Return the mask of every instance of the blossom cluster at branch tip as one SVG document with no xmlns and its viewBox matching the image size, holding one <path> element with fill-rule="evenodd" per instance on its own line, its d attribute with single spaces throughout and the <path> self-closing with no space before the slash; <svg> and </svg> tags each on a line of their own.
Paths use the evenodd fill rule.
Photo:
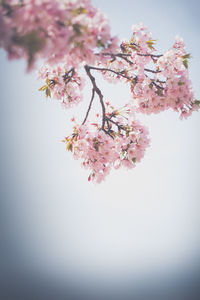
<svg viewBox="0 0 200 300">
<path fill-rule="evenodd" d="M 54 68 L 53 67 L 45 66 L 41 67 L 38 72 L 38 77 L 45 80 L 45 84 L 38 90 L 45 91 L 47 97 L 52 97 L 60 101 L 64 108 L 69 108 L 79 103 L 83 98 L 82 94 L 82 90 L 84 85 L 84 78 L 80 77 L 75 71 L 73 67 L 67 68 L 67 66 L 62 65 L 62 67 L 58 66 Z"/>
<path fill-rule="evenodd" d="M 156 54 L 155 41 L 151 34 L 143 24 L 133 26 L 133 35 L 130 41 L 123 41 L 121 45 L 121 53 L 111 54 L 104 54 L 107 58 L 106 62 L 99 62 L 99 66 L 105 79 L 111 82 L 121 81 L 129 84 L 134 103 L 137 107 L 137 111 L 147 114 L 156 113 L 166 110 L 170 108 L 180 113 L 180 118 L 185 118 L 192 114 L 192 112 L 199 109 L 199 102 L 195 98 L 192 89 L 191 81 L 189 80 L 188 65 L 188 59 L 190 58 L 190 54 L 186 52 L 183 39 L 177 36 L 171 49 L 167 50 L 164 54 Z"/>
<path fill-rule="evenodd" d="M 72 134 L 63 140 L 66 144 L 67 150 L 72 152 L 75 159 L 81 159 L 83 168 L 89 169 L 90 175 L 89 173 L 88 181 L 92 180 L 98 183 L 102 182 L 109 173 L 112 168 L 117 169 L 123 166 L 129 169 L 134 168 L 136 164 L 143 158 L 146 149 L 149 145 L 148 130 L 131 116 L 131 111 L 124 107 L 127 117 L 123 116 L 120 110 L 114 110 L 110 113 L 106 113 L 106 122 L 107 124 L 103 130 L 99 123 L 89 123 L 89 121 L 81 125 L 76 124 Z"/>
</svg>

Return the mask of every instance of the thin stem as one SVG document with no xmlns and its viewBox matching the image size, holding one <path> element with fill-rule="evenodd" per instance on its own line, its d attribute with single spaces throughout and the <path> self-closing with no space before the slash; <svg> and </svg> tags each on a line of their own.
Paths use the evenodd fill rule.
<svg viewBox="0 0 200 300">
<path fill-rule="evenodd" d="M 122 53 L 114 53 L 116 54 L 112 53 L 107 53 L 107 52 L 105 53 L 101 53 L 101 55 L 106 56 L 110 56 L 112 58 L 112 62 L 116 60 L 117 56 L 118 57 L 124 60 L 131 65 L 134 63 L 127 58 L 128 57 L 132 56 L 130 54 Z"/>
<path fill-rule="evenodd" d="M 93 86 L 94 92 L 96 92 L 99 97 L 100 102 L 102 107 L 102 130 L 104 130 L 105 122 L 105 107 L 103 99 L 103 96 L 99 88 L 97 87 L 95 79 L 92 75 L 90 71 L 93 68 L 87 65 L 84 66 L 86 73 L 90 79 Z"/>
<path fill-rule="evenodd" d="M 154 74 L 158 73 L 162 72 L 159 70 L 155 70 L 157 71 L 145 68 L 144 70 L 147 72 L 156 73 Z"/>
<path fill-rule="evenodd" d="M 103 131 L 107 134 L 113 139 L 115 138 L 110 134 L 110 132 L 106 130 L 104 129 L 106 128 L 102 128 Z"/>
<path fill-rule="evenodd" d="M 108 68 L 104 68 L 96 67 L 89 66 L 90 69 L 102 71 L 109 72 L 111 72 L 119 76 L 121 76 L 129 80 L 135 79 L 137 79 L 126 75 L 124 75 L 125 70 L 123 70 L 119 72 L 113 70 Z"/>
<path fill-rule="evenodd" d="M 152 58 L 158 58 L 163 56 L 163 54 L 156 55 L 154 54 L 147 54 L 137 53 L 137 55 L 142 56 L 150 56 Z"/>
<path fill-rule="evenodd" d="M 106 118 L 106 122 L 108 127 L 108 131 L 110 131 L 111 127 L 111 124 L 110 126 L 107 116 Z"/>
<path fill-rule="evenodd" d="M 164 87 L 161 86 L 156 83 L 154 83 L 156 82 L 152 80 L 152 84 L 158 88 L 159 89 L 164 90 Z"/>
<path fill-rule="evenodd" d="M 101 53 L 101 55 L 114 57 L 118 57 L 123 58 L 123 59 L 127 57 L 131 57 L 131 54 L 127 53 L 114 53 L 104 52 L 106 53 Z M 155 58 L 159 58 L 163 56 L 163 54 L 157 54 L 159 55 L 153 54 L 146 53 L 148 54 L 137 52 L 136 54 L 139 56 L 149 57 L 149 55 L 152 59 Z M 132 61 L 131 64 L 133 64 Z"/>
<path fill-rule="evenodd" d="M 63 79 L 65 83 L 66 84 L 70 82 L 75 73 L 75 72 L 74 68 L 72 68 L 67 72 L 66 71 L 65 75 L 63 75 Z"/>
<path fill-rule="evenodd" d="M 107 120 L 115 125 L 119 128 L 123 130 L 125 130 L 123 126 L 119 125 L 118 123 L 114 121 L 110 118 L 106 117 L 106 121 Z"/>
<path fill-rule="evenodd" d="M 133 62 L 126 57 L 128 57 L 132 56 L 130 55 L 132 54 L 124 53 L 120 53 L 112 54 L 114 53 L 109 53 L 105 52 L 107 53 L 102 53 L 102 55 L 107 56 L 111 56 L 111 58 L 113 58 L 112 62 L 116 60 L 117 56 L 118 57 L 124 60 L 130 64 L 131 65 L 133 65 Z M 164 55 L 160 54 L 161 55 L 149 54 L 138 53 L 137 51 L 137 55 L 142 56 L 146 56 L 150 57 L 149 56 L 153 59 L 154 58 L 158 58 Z M 143 69 L 148 72 L 155 73 L 159 73 L 162 71 L 158 70 L 152 70 L 147 68 Z M 110 69 L 107 70 L 111 70 L 110 71 L 115 73 L 116 72 Z M 119 73 L 118 75 L 120 75 Z M 123 77 L 125 77 L 124 75 Z"/>
<path fill-rule="evenodd" d="M 88 117 L 89 113 L 91 109 L 92 103 L 94 99 L 95 94 L 95 90 L 93 87 L 92 91 L 92 95 L 88 109 L 84 120 L 82 124 L 83 125 L 86 121 Z"/>
</svg>

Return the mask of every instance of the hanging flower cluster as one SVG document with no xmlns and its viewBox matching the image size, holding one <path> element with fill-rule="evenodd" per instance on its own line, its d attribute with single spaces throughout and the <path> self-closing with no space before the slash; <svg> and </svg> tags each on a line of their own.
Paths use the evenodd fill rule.
<svg viewBox="0 0 200 300">
<path fill-rule="evenodd" d="M 106 124 L 103 129 L 98 123 L 92 123 L 86 122 L 80 125 L 76 124 L 72 134 L 63 140 L 67 146 L 67 150 L 71 151 L 75 159 L 81 159 L 84 168 L 89 169 L 90 173 L 88 180 L 93 180 L 99 183 L 107 176 L 112 168 L 117 169 L 123 166 L 129 169 L 134 168 L 136 164 L 143 158 L 146 148 L 149 144 L 148 133 L 147 129 L 137 121 L 132 119 L 131 111 L 125 107 L 120 110 L 114 110 L 105 114 L 105 122 Z"/>
</svg>

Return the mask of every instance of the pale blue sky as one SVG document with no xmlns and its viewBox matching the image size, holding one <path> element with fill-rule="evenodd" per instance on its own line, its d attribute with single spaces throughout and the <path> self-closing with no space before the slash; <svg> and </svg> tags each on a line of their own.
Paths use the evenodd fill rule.
<svg viewBox="0 0 200 300">
<path fill-rule="evenodd" d="M 65 153 L 65 148 L 60 140 L 72 130 L 68 120 L 73 115 L 84 116 L 84 110 L 87 105 L 90 92 L 86 88 L 84 102 L 76 110 L 64 111 L 54 100 L 46 100 L 44 95 L 38 92 L 41 83 L 37 81 L 35 73 L 25 74 L 25 61 L 16 61 L 8 62 L 2 49 L 0 53 L 1 73 L 1 175 L 2 208 L 4 227 L 4 262 L 15 263 L 17 268 L 21 267 L 53 278 L 73 286 L 90 286 L 91 282 L 99 288 L 113 285 L 120 282 L 118 288 L 131 290 L 132 281 L 146 284 L 145 278 L 163 278 L 167 276 L 173 280 L 181 274 L 191 273 L 200 268 L 199 210 L 200 139 L 199 135 L 200 121 L 200 113 L 194 113 L 188 120 L 180 121 L 178 114 L 170 111 L 152 116 L 138 116 L 149 128 L 151 141 L 151 145 L 141 163 L 133 170 L 125 170 L 113 171 L 102 185 L 96 185 L 87 182 L 87 171 L 81 168 L 79 161 L 74 161 L 70 153 Z M 179 34 L 184 38 L 188 50 L 192 55 L 189 69 L 196 97 L 200 99 L 200 82 L 199 77 L 200 63 L 199 16 L 200 6 L 199 1 L 129 1 L 100 1 L 96 0 L 92 2 L 105 12 L 110 20 L 113 34 L 119 34 L 120 38 L 131 36 L 131 25 L 142 21 L 150 30 L 158 41 L 158 50 L 163 51 L 172 46 L 175 35 Z M 113 103 L 129 99 L 129 92 L 127 87 L 106 84 L 99 76 L 99 85 Z"/>
</svg>

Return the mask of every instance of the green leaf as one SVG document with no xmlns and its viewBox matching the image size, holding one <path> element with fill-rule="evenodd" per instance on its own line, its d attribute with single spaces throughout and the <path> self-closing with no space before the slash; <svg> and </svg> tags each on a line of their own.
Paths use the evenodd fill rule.
<svg viewBox="0 0 200 300">
<path fill-rule="evenodd" d="M 83 13 L 87 13 L 87 10 L 85 8 L 81 7 L 74 9 L 72 13 L 74 15 L 72 16 L 77 16 Z"/>
<path fill-rule="evenodd" d="M 180 86 L 184 85 L 185 83 L 181 81 L 179 81 L 178 84 Z"/>
<path fill-rule="evenodd" d="M 73 146 L 71 142 L 68 142 L 66 149 L 67 149 L 67 150 L 72 152 Z"/>
<path fill-rule="evenodd" d="M 136 162 L 136 158 L 134 156 L 132 159 L 133 164 L 134 163 Z"/>
<path fill-rule="evenodd" d="M 105 48 L 105 46 L 101 40 L 102 39 L 98 39 L 97 42 L 97 47 L 99 48 L 103 47 L 101 48 Z"/>
<path fill-rule="evenodd" d="M 155 50 L 156 49 L 152 46 L 155 45 L 155 41 L 157 40 L 152 40 L 154 39 L 150 40 L 146 41 L 146 42 L 148 46 L 151 50 Z"/>
<path fill-rule="evenodd" d="M 76 35 L 81 35 L 81 28 L 82 26 L 80 24 L 76 23 L 74 25 L 73 23 L 73 27 L 72 25 L 74 31 Z"/>
<path fill-rule="evenodd" d="M 151 82 L 149 85 L 150 90 L 151 89 L 153 88 L 153 84 Z"/>
<path fill-rule="evenodd" d="M 199 106 L 200 108 L 200 101 L 199 100 L 195 100 L 194 103 L 194 104 Z"/>
<path fill-rule="evenodd" d="M 49 88 L 47 86 L 46 91 L 46 97 L 51 97 L 51 92 Z"/>
<path fill-rule="evenodd" d="M 159 96 L 163 96 L 163 93 L 161 89 L 157 89 L 156 94 Z"/>
<path fill-rule="evenodd" d="M 181 57 L 184 59 L 188 59 L 192 57 L 191 56 L 189 52 L 188 54 L 187 54 Z"/>
<path fill-rule="evenodd" d="M 47 89 L 47 85 L 42 86 L 39 90 L 39 91 L 43 91 Z"/>
<path fill-rule="evenodd" d="M 183 65 L 184 65 L 187 70 L 188 68 L 188 63 L 187 59 L 184 59 L 183 61 Z"/>
</svg>

